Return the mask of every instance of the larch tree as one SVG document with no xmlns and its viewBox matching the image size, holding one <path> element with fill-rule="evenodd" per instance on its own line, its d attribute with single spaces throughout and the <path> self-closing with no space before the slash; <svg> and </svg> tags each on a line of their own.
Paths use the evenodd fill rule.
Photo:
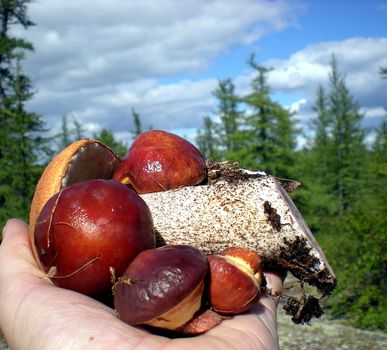
<svg viewBox="0 0 387 350">
<path fill-rule="evenodd" d="M 359 194 L 362 189 L 363 184 L 361 182 L 364 162 L 365 148 L 364 137 L 365 139 L 365 132 L 361 127 L 361 123 L 363 115 L 357 102 L 353 99 L 345 82 L 345 77 L 339 73 L 334 55 L 331 61 L 330 86 L 330 91 L 328 95 L 329 111 L 332 119 L 331 134 L 334 149 L 331 155 L 334 166 L 332 170 L 334 177 L 333 182 L 334 190 L 339 200 L 339 212 L 341 216 Z"/>
<path fill-rule="evenodd" d="M 127 147 L 122 141 L 118 141 L 115 137 L 112 131 L 109 130 L 105 128 L 103 128 L 100 132 L 93 135 L 93 138 L 100 141 L 104 144 L 111 148 L 113 151 L 121 157 L 124 157 L 127 152 Z"/>
<path fill-rule="evenodd" d="M 302 184 L 301 190 L 296 192 L 296 201 L 307 220 L 313 231 L 317 232 L 323 228 L 333 215 L 337 214 L 338 206 L 338 202 L 337 197 L 334 192 L 334 159 L 332 155 L 334 152 L 334 146 L 332 138 L 332 117 L 329 111 L 329 105 L 328 96 L 326 90 L 320 85 L 317 90 L 315 103 L 312 108 L 315 114 L 311 124 L 311 131 L 313 131 L 313 136 L 309 141 L 309 146 L 298 152 L 297 163 L 297 178 Z"/>
<path fill-rule="evenodd" d="M 238 110 L 239 98 L 235 92 L 235 86 L 231 79 L 225 79 L 218 82 L 218 86 L 214 92 L 214 96 L 218 99 L 218 104 L 216 112 L 215 112 L 219 120 L 219 124 L 216 131 L 218 135 L 218 143 L 222 150 L 223 158 L 227 158 L 227 154 L 231 153 L 237 150 L 239 146 L 235 138 L 237 132 L 239 127 L 241 114 Z"/>
<path fill-rule="evenodd" d="M 219 125 L 212 120 L 208 115 L 203 118 L 203 124 L 202 128 L 197 131 L 197 134 L 195 139 L 198 149 L 202 152 L 205 157 L 214 161 L 217 161 L 221 159 L 220 143 L 219 136 Z"/>
<path fill-rule="evenodd" d="M 134 127 L 132 133 L 133 137 L 135 138 L 143 132 L 142 127 L 141 118 L 139 113 L 133 108 L 132 107 L 131 112 L 133 119 L 133 123 Z"/>
<path fill-rule="evenodd" d="M 33 25 L 27 14 L 27 6 L 30 1 L 14 0 L 0 0 L 0 7 L 0 226 L 8 218 L 14 216 L 27 219 L 31 199 L 37 179 L 40 175 L 41 167 L 38 163 L 44 161 L 46 154 L 50 152 L 44 134 L 45 130 L 40 116 L 26 110 L 25 105 L 33 96 L 30 78 L 23 73 L 21 62 L 25 57 L 25 53 L 33 50 L 33 45 L 25 40 L 11 36 L 11 26 L 21 26 L 26 29 Z"/>
<path fill-rule="evenodd" d="M 238 110 L 239 97 L 235 93 L 235 86 L 231 79 L 218 80 L 218 85 L 213 94 L 217 100 L 217 104 L 213 118 L 206 116 L 203 119 L 203 129 L 198 131 L 196 141 L 200 150 L 209 158 L 213 160 L 226 160 L 230 158 L 230 154 L 236 150 L 239 146 L 235 138 L 237 133 L 240 120 L 240 113 Z"/>
<path fill-rule="evenodd" d="M 73 142 L 71 135 L 71 131 L 68 124 L 68 120 L 67 116 L 63 116 L 62 118 L 61 129 L 60 133 L 56 136 L 58 136 L 60 140 L 60 144 L 59 147 L 61 151 L 63 149 Z"/>
<path fill-rule="evenodd" d="M 238 150 L 234 154 L 235 160 L 240 160 L 242 165 L 254 169 L 260 169 L 277 176 L 287 178 L 292 178 L 292 169 L 294 161 L 294 152 L 296 145 L 296 130 L 294 121 L 292 118 L 292 113 L 270 97 L 271 91 L 267 81 L 267 76 L 271 69 L 257 64 L 252 55 L 249 61 L 250 67 L 254 69 L 256 75 L 251 82 L 251 93 L 240 98 L 241 102 L 245 105 L 246 109 L 235 140 L 240 145 Z"/>
</svg>

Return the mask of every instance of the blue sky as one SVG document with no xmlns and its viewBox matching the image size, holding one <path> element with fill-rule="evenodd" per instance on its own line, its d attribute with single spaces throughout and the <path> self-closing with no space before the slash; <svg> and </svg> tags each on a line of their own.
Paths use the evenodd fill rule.
<svg viewBox="0 0 387 350">
<path fill-rule="evenodd" d="M 284 59 L 296 51 L 301 50 L 310 44 L 328 41 L 336 41 L 354 37 L 387 37 L 387 1 L 367 0 L 311 0 L 302 2 L 302 8 L 294 26 L 290 27 L 285 30 L 265 36 L 256 43 L 246 46 L 239 45 L 232 48 L 225 53 L 216 58 L 209 69 L 195 74 L 188 72 L 163 81 L 176 81 L 183 78 L 200 79 L 216 76 L 221 79 L 236 76 L 246 68 L 246 60 L 252 52 L 256 52 L 257 58 L 263 62 L 273 58 Z"/>
<path fill-rule="evenodd" d="M 255 53 L 257 62 L 275 68 L 269 75 L 269 83 L 273 91 L 273 98 L 295 111 L 301 127 L 306 128 L 313 116 L 311 108 L 318 84 L 326 85 L 329 72 L 329 61 L 332 54 L 336 55 L 340 72 L 346 73 L 346 80 L 352 94 L 363 108 L 366 126 L 377 127 L 385 113 L 387 80 L 381 80 L 378 72 L 379 66 L 387 66 L 387 0 L 288 0 L 162 0 L 158 1 L 110 0 L 40 0 L 29 5 L 29 15 L 37 25 L 26 32 L 15 28 L 18 35 L 24 36 L 34 44 L 35 52 L 27 57 L 25 68 L 32 77 L 36 93 L 29 107 L 42 115 L 52 133 L 58 131 L 64 115 L 82 122 L 87 138 L 102 128 L 111 129 L 120 140 L 131 142 L 128 132 L 132 127 L 131 107 L 135 108 L 141 115 L 144 128 L 148 126 L 172 131 L 193 140 L 205 114 L 217 118 L 213 113 L 216 101 L 211 95 L 219 79 L 232 78 L 241 94 L 246 91 L 253 75 L 246 63 L 250 54 Z"/>
</svg>

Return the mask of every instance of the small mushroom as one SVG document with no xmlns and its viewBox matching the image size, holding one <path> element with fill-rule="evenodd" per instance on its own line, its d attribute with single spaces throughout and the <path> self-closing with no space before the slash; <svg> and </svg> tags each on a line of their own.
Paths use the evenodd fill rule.
<svg viewBox="0 0 387 350">
<path fill-rule="evenodd" d="M 208 257 L 209 265 L 209 274 L 208 295 L 210 303 L 213 309 L 221 314 L 232 315 L 241 313 L 249 309 L 260 297 L 260 289 L 263 276 L 261 258 L 256 252 L 249 249 L 235 247 L 231 247 L 221 252 L 219 255 L 212 255 Z"/>
<path fill-rule="evenodd" d="M 192 319 L 195 313 L 200 309 L 202 296 L 204 288 L 204 281 L 208 268 L 207 257 L 197 249 L 192 247 L 181 245 L 170 245 L 144 251 L 137 256 L 128 267 L 121 278 L 115 283 L 115 291 L 114 304 L 118 315 L 121 320 L 131 325 L 148 325 L 159 328 L 174 330 L 182 326 Z"/>
</svg>

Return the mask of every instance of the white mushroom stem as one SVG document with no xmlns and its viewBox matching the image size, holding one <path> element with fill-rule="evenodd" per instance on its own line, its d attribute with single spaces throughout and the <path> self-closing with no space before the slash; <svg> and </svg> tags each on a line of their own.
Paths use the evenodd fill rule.
<svg viewBox="0 0 387 350">
<path fill-rule="evenodd" d="M 207 254 L 217 253 L 230 246 L 237 246 L 249 248 L 257 251 L 264 260 L 266 264 L 283 268 L 290 271 L 301 280 L 318 288 L 324 296 L 330 294 L 336 285 L 336 278 L 322 251 L 290 197 L 274 177 L 252 172 L 240 170 L 234 172 L 230 179 L 222 179 L 211 184 L 182 188 L 170 191 L 146 194 L 142 195 L 152 213 L 155 227 L 159 235 L 160 244 L 187 244 L 198 248 Z"/>
</svg>

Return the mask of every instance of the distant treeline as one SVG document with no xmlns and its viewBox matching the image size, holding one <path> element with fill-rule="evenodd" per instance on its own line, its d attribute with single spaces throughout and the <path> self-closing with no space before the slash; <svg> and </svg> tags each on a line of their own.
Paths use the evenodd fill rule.
<svg viewBox="0 0 387 350">
<path fill-rule="evenodd" d="M 214 94 L 218 102 L 215 115 L 204 117 L 202 128 L 198 130 L 197 143 L 202 151 L 210 158 L 221 161 L 227 160 L 239 162 L 242 167 L 265 171 L 282 179 L 296 179 L 303 185 L 291 195 L 321 245 L 338 277 L 338 287 L 328 302 L 328 309 L 331 316 L 349 318 L 356 326 L 386 329 L 386 316 L 387 236 L 387 199 L 386 116 L 378 130 L 366 130 L 360 126 L 363 118 L 359 104 L 353 99 L 345 81 L 345 75 L 339 72 L 336 58 L 332 56 L 328 88 L 318 87 L 313 108 L 315 116 L 309 130 L 303 136 L 308 140 L 302 150 L 297 147 L 296 139 L 300 132 L 297 128 L 297 116 L 271 99 L 271 91 L 267 81 L 268 68 L 258 65 L 252 56 L 248 63 L 256 73 L 251 82 L 251 93 L 241 96 L 235 93 L 235 87 L 231 79 L 220 80 Z M 375 67 L 375 78 L 387 78 L 387 69 Z M 371 144 L 365 144 L 370 132 L 376 137 Z"/>
<path fill-rule="evenodd" d="M 352 97 L 334 56 L 332 57 L 329 88 L 318 87 L 314 107 L 315 116 L 308 141 L 302 149 L 297 148 L 296 139 L 300 132 L 297 128 L 296 115 L 273 100 L 267 78 L 270 69 L 257 64 L 253 55 L 247 62 L 256 74 L 251 81 L 251 93 L 241 96 L 236 93 L 232 79 L 221 80 L 214 93 L 218 102 L 215 115 L 203 117 L 203 126 L 197 133 L 197 145 L 207 157 L 217 160 L 235 161 L 245 168 L 264 170 L 282 179 L 296 179 L 303 185 L 293 193 L 293 198 L 324 250 L 338 276 L 338 287 L 328 303 L 328 310 L 333 317 L 349 318 L 356 326 L 386 329 L 386 278 L 387 274 L 386 243 L 387 238 L 386 229 L 386 188 L 386 117 L 376 133 L 373 143 L 367 145 L 365 141 L 369 131 L 360 127 L 363 117 L 358 104 Z M 34 50 L 31 43 L 11 35 L 12 26 L 21 26 L 27 29 L 34 24 L 27 15 L 27 1 L 15 0 L 0 1 L 0 226 L 10 217 L 18 217 L 27 220 L 32 195 L 36 184 L 46 164 L 56 152 L 75 140 L 83 137 L 82 124 L 63 116 L 61 132 L 54 137 L 49 137 L 41 116 L 26 109 L 26 104 L 33 96 L 33 89 L 30 78 L 23 73 L 22 64 L 25 54 Z M 112 132 L 105 129 L 93 136 L 111 147 L 120 155 L 125 155 L 127 145 L 116 140 Z M 132 109 L 135 128 L 132 132 L 128 131 L 128 139 L 142 132 L 139 114 Z M 380 68 L 379 78 L 387 78 L 387 68 Z"/>
</svg>

